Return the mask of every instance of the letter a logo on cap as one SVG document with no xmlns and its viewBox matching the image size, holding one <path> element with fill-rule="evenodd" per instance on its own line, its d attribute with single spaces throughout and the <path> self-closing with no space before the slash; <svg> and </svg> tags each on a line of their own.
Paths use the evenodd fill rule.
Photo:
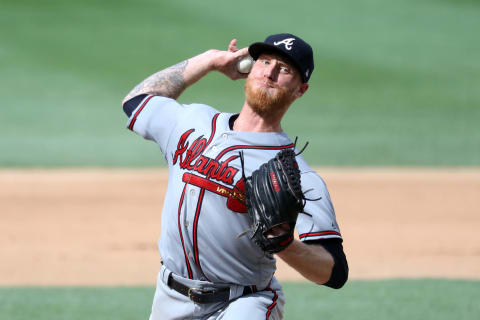
<svg viewBox="0 0 480 320">
<path fill-rule="evenodd" d="M 274 45 L 277 46 L 281 44 L 284 44 L 286 49 L 289 50 L 293 49 L 292 48 L 293 42 L 295 39 L 296 38 L 288 38 L 281 41 L 274 42 Z"/>
</svg>

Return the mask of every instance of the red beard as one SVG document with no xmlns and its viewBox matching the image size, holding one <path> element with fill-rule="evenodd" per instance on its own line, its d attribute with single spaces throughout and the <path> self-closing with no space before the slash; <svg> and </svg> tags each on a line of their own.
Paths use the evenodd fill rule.
<svg viewBox="0 0 480 320">
<path fill-rule="evenodd" d="M 251 79 L 247 79 L 244 89 L 245 93 L 246 101 L 253 110 L 255 112 L 261 116 L 271 115 L 273 113 L 277 110 L 282 110 L 286 106 L 290 105 L 294 101 L 292 94 L 293 90 L 279 87 L 273 84 L 271 85 L 277 90 L 273 93 L 269 92 L 267 88 L 259 87 L 254 87 L 252 83 L 255 80 Z"/>
</svg>

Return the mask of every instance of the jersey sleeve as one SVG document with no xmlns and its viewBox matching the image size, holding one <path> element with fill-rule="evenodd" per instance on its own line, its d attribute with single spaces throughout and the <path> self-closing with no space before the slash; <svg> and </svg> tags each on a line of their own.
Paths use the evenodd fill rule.
<svg viewBox="0 0 480 320">
<path fill-rule="evenodd" d="M 330 238 L 341 238 L 341 234 L 336 219 L 334 208 L 326 185 L 322 178 L 313 170 L 301 174 L 301 179 L 303 192 L 306 192 L 305 196 L 310 199 L 319 199 L 317 200 L 307 201 L 304 210 L 309 215 L 301 213 L 298 217 L 296 227 L 300 240 L 304 241 L 315 240 Z"/>
<path fill-rule="evenodd" d="M 158 144 L 162 152 L 165 153 L 171 133 L 172 133 L 179 122 L 184 110 L 186 107 L 176 101 L 176 100 L 160 96 L 148 95 L 139 103 L 137 108 L 132 112 L 127 123 L 127 128 L 142 136 L 146 139 L 154 141 Z"/>
</svg>

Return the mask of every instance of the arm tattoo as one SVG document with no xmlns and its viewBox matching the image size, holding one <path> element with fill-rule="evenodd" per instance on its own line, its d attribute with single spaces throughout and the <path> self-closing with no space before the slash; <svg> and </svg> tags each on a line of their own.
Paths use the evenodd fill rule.
<svg viewBox="0 0 480 320">
<path fill-rule="evenodd" d="M 140 94 L 152 94 L 177 99 L 186 87 L 184 76 L 184 72 L 188 63 L 188 59 L 152 75 L 139 84 L 130 92 L 125 100 L 126 101 Z"/>
</svg>

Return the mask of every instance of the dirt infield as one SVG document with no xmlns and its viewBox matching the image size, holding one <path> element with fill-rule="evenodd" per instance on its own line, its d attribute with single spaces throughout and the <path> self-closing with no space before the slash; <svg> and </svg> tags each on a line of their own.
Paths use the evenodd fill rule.
<svg viewBox="0 0 480 320">
<path fill-rule="evenodd" d="M 104 170 L 81 169 L 75 170 L 0 170 L 0 285 L 153 285 L 160 265 L 156 244 L 160 228 L 160 215 L 167 176 L 164 170 Z M 437 169 L 433 170 L 407 169 L 343 169 L 322 168 L 318 170 L 327 182 L 336 210 L 350 267 L 350 278 L 357 279 L 407 277 L 480 278 L 480 169 Z M 277 276 L 285 280 L 300 280 L 301 276 L 280 261 Z"/>
</svg>

